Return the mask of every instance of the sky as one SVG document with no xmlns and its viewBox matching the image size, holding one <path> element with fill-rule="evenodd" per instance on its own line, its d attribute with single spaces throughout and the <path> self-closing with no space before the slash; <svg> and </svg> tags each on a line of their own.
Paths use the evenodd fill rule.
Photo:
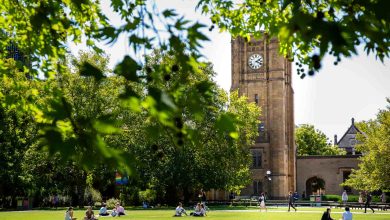
<svg viewBox="0 0 390 220">
<path fill-rule="evenodd" d="M 387 58 L 384 63 L 375 59 L 374 55 L 367 56 L 362 47 L 358 48 L 360 55 L 349 58 L 345 58 L 336 66 L 332 63 L 335 61 L 333 57 L 326 57 L 322 64 L 322 69 L 312 77 L 307 77 L 300 79 L 296 72 L 296 68 L 293 68 L 293 82 L 295 109 L 294 108 L 295 120 L 295 124 L 311 124 L 326 134 L 331 142 L 335 133 L 340 138 L 344 134 L 351 124 L 351 118 L 355 118 L 355 121 L 374 119 L 379 109 L 383 109 L 387 106 L 386 97 L 390 97 L 390 60 Z M 214 65 L 214 69 L 217 74 L 215 80 L 219 86 L 229 92 L 231 84 L 231 52 L 230 43 L 231 39 L 229 33 L 220 33 L 217 27 L 211 32 L 206 28 L 204 32 L 211 40 L 204 43 L 201 52 Z M 155 0 L 160 11 L 162 11 L 167 8 L 173 8 L 181 15 L 188 19 L 206 24 L 211 25 L 210 19 L 199 12 L 195 12 L 195 6 L 197 1 L 191 0 Z M 122 60 L 124 55 L 130 52 L 128 45 L 125 38 L 120 38 L 114 45 L 104 46 L 106 52 L 110 57 L 110 66 L 114 67 L 116 63 Z M 112 13 L 109 7 L 109 1 L 102 0 L 102 9 L 108 16 L 113 24 L 119 23 L 120 19 Z M 72 52 L 81 48 L 72 45 Z"/>
</svg>

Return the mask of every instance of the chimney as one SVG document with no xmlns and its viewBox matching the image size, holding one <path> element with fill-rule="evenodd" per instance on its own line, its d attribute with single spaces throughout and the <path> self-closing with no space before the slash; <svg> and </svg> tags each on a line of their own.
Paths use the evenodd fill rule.
<svg viewBox="0 0 390 220">
<path fill-rule="evenodd" d="M 337 135 L 334 135 L 334 145 L 338 145 L 337 144 L 338 139 L 337 141 Z"/>
<path fill-rule="evenodd" d="M 354 125 L 354 118 L 351 119 L 352 125 Z"/>
</svg>

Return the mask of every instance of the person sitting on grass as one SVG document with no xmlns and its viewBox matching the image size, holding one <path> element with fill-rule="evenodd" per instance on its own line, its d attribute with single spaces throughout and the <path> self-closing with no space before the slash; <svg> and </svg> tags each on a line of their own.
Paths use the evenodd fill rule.
<svg viewBox="0 0 390 220">
<path fill-rule="evenodd" d="M 206 216 L 206 212 L 205 207 L 203 203 L 198 203 L 195 209 L 195 212 L 190 213 L 191 216 L 199 217 Z"/>
<path fill-rule="evenodd" d="M 71 205 L 67 210 L 65 214 L 65 220 L 75 220 L 78 218 L 74 218 L 73 215 L 73 208 Z"/>
<path fill-rule="evenodd" d="M 327 209 L 323 214 L 321 220 L 334 220 L 334 219 L 330 217 L 331 210 L 332 209 L 328 208 Z"/>
<path fill-rule="evenodd" d="M 197 203 L 197 206 L 196 204 L 194 212 L 191 212 L 190 215 L 193 216 L 196 214 L 199 214 L 201 210 L 201 203 Z"/>
<path fill-rule="evenodd" d="M 175 210 L 175 214 L 174 217 L 181 217 L 183 213 L 184 214 L 187 216 L 186 210 L 182 207 L 182 203 L 180 202 L 179 201 L 178 205 Z"/>
<path fill-rule="evenodd" d="M 111 213 L 113 217 L 116 216 L 126 215 L 125 214 L 124 208 L 119 204 L 121 203 L 116 203 L 116 207 L 114 208 L 112 213 Z"/>
<path fill-rule="evenodd" d="M 107 210 L 106 204 L 104 203 L 102 203 L 102 206 L 99 211 L 99 216 L 108 216 L 109 214 Z"/>
<path fill-rule="evenodd" d="M 94 213 L 91 206 L 89 206 L 85 214 L 87 215 L 84 217 L 84 220 L 96 220 Z"/>
<path fill-rule="evenodd" d="M 350 209 L 347 205 L 347 207 L 345 207 L 345 211 L 342 215 L 342 219 L 340 220 L 352 220 L 352 212 L 351 214 Z"/>
</svg>

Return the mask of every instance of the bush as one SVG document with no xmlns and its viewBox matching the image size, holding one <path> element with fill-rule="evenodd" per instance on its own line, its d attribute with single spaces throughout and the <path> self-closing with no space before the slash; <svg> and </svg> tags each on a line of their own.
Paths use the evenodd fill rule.
<svg viewBox="0 0 390 220">
<path fill-rule="evenodd" d="M 106 204 L 108 209 L 113 209 L 115 207 L 116 203 L 120 203 L 120 200 L 118 199 L 112 198 L 108 200 L 107 199 Z"/>
<path fill-rule="evenodd" d="M 342 202 L 341 195 L 323 195 L 322 198 L 323 201 L 331 201 L 340 202 L 340 203 Z M 358 202 L 359 195 L 358 197 L 358 195 L 348 195 L 348 202 Z M 373 203 L 375 197 L 373 195 Z"/>
<path fill-rule="evenodd" d="M 358 202 L 359 196 L 357 195 L 348 195 L 348 202 Z"/>
<path fill-rule="evenodd" d="M 149 189 L 144 190 L 146 191 L 139 191 L 139 199 L 142 201 L 146 201 L 150 203 L 151 202 L 155 200 L 157 194 L 155 190 Z"/>
<path fill-rule="evenodd" d="M 102 197 L 100 192 L 97 190 L 91 187 L 86 187 L 84 193 L 84 201 L 89 205 L 93 205 L 95 201 L 96 202 L 100 202 L 102 201 Z"/>
<path fill-rule="evenodd" d="M 323 195 L 322 198 L 323 201 L 330 201 L 341 202 L 341 196 L 337 195 Z"/>
</svg>

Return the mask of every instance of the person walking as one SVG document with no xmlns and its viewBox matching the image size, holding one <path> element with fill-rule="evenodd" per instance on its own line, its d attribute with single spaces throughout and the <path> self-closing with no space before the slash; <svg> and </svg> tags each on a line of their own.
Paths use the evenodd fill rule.
<svg viewBox="0 0 390 220">
<path fill-rule="evenodd" d="M 386 203 L 386 196 L 385 192 L 381 192 L 383 193 L 380 195 L 380 198 L 382 203 Z"/>
<path fill-rule="evenodd" d="M 370 192 L 367 192 L 366 194 L 365 209 L 364 213 L 366 213 L 366 211 L 367 207 L 371 209 L 373 213 L 375 212 L 374 209 L 370 206 L 371 200 L 372 202 L 372 197 Z"/>
<path fill-rule="evenodd" d="M 290 191 L 288 197 L 288 211 L 290 211 L 290 207 L 291 207 L 296 211 L 297 211 L 296 207 L 294 205 L 294 198 L 292 192 L 293 191 Z"/>
<path fill-rule="evenodd" d="M 347 205 L 347 207 L 345 207 L 345 211 L 342 215 L 342 220 L 352 220 L 352 212 L 351 214 L 350 209 Z"/>
<path fill-rule="evenodd" d="M 345 206 L 348 200 L 348 196 L 346 190 L 344 190 L 342 194 L 342 202 L 344 206 Z"/>
<path fill-rule="evenodd" d="M 260 197 L 259 198 L 259 205 L 260 213 L 262 209 L 266 209 L 264 210 L 267 211 L 267 206 L 266 208 L 265 202 L 266 198 L 264 193 L 261 193 Z"/>
<path fill-rule="evenodd" d="M 364 203 L 363 200 L 363 193 L 361 192 L 360 191 L 358 201 L 360 208 L 361 210 L 362 208 Z"/>
</svg>

